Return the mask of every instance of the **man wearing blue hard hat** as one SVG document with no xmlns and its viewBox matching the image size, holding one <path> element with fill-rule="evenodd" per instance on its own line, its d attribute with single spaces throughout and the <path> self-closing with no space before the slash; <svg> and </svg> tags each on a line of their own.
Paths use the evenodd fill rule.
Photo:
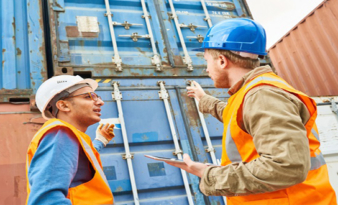
<svg viewBox="0 0 338 205">
<path fill-rule="evenodd" d="M 274 73 L 269 66 L 261 66 L 258 57 L 266 56 L 266 34 L 264 28 L 258 23 L 252 20 L 243 18 L 226 20 L 210 28 L 200 50 L 204 51 L 204 57 L 207 62 L 207 72 L 217 88 L 228 88 L 230 97 L 226 103 L 206 94 L 197 82 L 193 82 L 195 86 L 187 87 L 188 96 L 196 98 L 199 103 L 199 110 L 203 113 L 210 113 L 224 124 L 221 166 L 211 166 L 192 161 L 188 155 L 184 155 L 185 166 L 171 161 L 169 164 L 181 168 L 201 178 L 200 189 L 205 195 L 227 196 L 227 205 L 238 204 L 262 205 L 267 204 L 290 204 L 294 205 L 305 204 L 337 204 L 335 193 L 329 182 L 327 166 L 319 148 L 320 144 L 318 132 L 315 122 L 317 112 L 316 103 L 310 97 L 295 89 Z"/>
</svg>

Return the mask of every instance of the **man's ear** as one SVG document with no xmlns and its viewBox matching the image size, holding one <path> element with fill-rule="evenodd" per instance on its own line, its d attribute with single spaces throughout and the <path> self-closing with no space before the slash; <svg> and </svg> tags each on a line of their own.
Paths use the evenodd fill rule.
<svg viewBox="0 0 338 205">
<path fill-rule="evenodd" d="M 58 111 L 69 112 L 70 110 L 70 103 L 68 101 L 60 100 L 56 102 L 56 107 L 60 110 Z"/>
<path fill-rule="evenodd" d="M 223 55 L 219 55 L 218 60 L 219 65 L 221 69 L 226 69 L 228 66 L 230 61 Z"/>
</svg>

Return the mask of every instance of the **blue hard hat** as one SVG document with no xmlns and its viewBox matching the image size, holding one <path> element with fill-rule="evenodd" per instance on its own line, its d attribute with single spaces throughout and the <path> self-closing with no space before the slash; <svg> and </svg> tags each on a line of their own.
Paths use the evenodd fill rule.
<svg viewBox="0 0 338 205">
<path fill-rule="evenodd" d="M 238 18 L 232 19 L 225 20 L 215 25 L 209 29 L 203 42 L 202 47 L 197 49 L 192 49 L 195 51 L 204 51 L 204 49 L 210 49 L 229 50 L 234 51 L 251 53 L 259 55 L 267 55 L 266 48 L 266 34 L 264 28 L 258 23 L 250 19 L 242 18 Z"/>
</svg>

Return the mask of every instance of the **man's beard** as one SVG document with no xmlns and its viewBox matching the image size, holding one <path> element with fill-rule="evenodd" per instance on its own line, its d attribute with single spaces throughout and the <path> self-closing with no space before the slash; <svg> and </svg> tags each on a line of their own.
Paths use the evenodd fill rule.
<svg viewBox="0 0 338 205">
<path fill-rule="evenodd" d="M 232 87 L 230 85 L 228 74 L 228 72 L 224 72 L 219 78 L 215 79 L 214 80 L 214 84 L 216 88 L 228 88 Z"/>
</svg>

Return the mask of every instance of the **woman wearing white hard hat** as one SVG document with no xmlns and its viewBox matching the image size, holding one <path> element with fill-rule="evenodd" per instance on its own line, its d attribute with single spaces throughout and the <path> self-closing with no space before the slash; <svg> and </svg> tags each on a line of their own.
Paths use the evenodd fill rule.
<svg viewBox="0 0 338 205">
<path fill-rule="evenodd" d="M 27 188 L 28 192 L 26 204 L 114 204 L 113 196 L 106 178 L 103 172 L 100 157 L 98 151 L 108 144 L 108 143 L 114 136 L 113 130 L 114 125 L 101 125 L 98 127 L 95 140 L 92 142 L 90 137 L 84 133 L 90 125 L 100 122 L 101 108 L 104 104 L 100 97 L 94 92 L 98 86 L 97 82 L 91 79 L 84 79 L 79 76 L 61 75 L 47 80 L 40 86 L 36 94 L 36 103 L 44 118 L 48 120 L 35 135 L 28 149 L 26 166 L 27 180 Z"/>
</svg>

